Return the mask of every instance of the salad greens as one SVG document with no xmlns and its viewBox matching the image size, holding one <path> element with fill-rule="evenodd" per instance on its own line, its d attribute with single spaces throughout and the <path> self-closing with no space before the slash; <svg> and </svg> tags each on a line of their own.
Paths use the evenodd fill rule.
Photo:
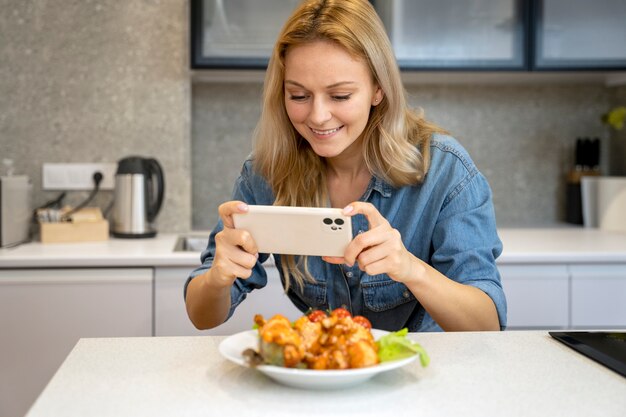
<svg viewBox="0 0 626 417">
<path fill-rule="evenodd" d="M 408 330 L 406 327 L 396 332 L 390 333 L 380 338 L 376 343 L 378 346 L 378 356 L 381 363 L 384 362 L 402 359 L 417 354 L 420 356 L 420 361 L 422 366 L 427 366 L 430 361 L 429 356 L 421 345 L 412 341 L 407 338 Z"/>
</svg>

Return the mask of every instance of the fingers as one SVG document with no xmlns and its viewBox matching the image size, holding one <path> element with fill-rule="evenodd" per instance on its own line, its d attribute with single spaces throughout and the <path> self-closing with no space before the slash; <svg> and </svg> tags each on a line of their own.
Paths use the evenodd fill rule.
<svg viewBox="0 0 626 417">
<path fill-rule="evenodd" d="M 403 252 L 400 249 L 395 241 L 391 240 L 384 240 L 381 244 L 369 247 L 360 253 L 357 257 L 356 261 L 360 269 L 370 275 L 376 275 L 384 273 L 391 275 L 395 272 L 400 261 L 400 256 Z"/>
<path fill-rule="evenodd" d="M 255 241 L 247 231 L 226 227 L 215 235 L 216 251 L 213 266 L 219 273 L 219 276 L 231 282 L 238 277 L 246 279 L 250 277 L 252 273 L 252 269 L 255 265 L 258 259 L 258 250 Z M 230 209 L 226 207 L 226 212 Z"/>
<path fill-rule="evenodd" d="M 231 285 L 233 281 L 237 278 L 248 279 L 252 274 L 252 267 L 245 267 L 234 262 L 229 259 L 225 258 L 215 258 L 212 268 L 216 269 L 219 273 L 220 277 L 225 280 L 228 285 Z"/>
<path fill-rule="evenodd" d="M 326 262 L 333 264 L 337 264 L 342 265 L 340 264 L 345 264 L 346 262 L 344 257 L 333 257 L 325 256 L 321 258 Z"/>
<path fill-rule="evenodd" d="M 352 216 L 358 214 L 363 214 L 367 219 L 371 229 L 377 227 L 381 225 L 388 224 L 387 220 L 382 216 L 375 206 L 370 203 L 356 201 L 351 203 L 342 210 L 344 215 Z"/>
<path fill-rule="evenodd" d="M 385 240 L 391 238 L 386 234 L 393 230 L 388 222 L 372 204 L 358 201 L 351 203 L 343 209 L 344 215 L 352 216 L 358 214 L 362 214 L 367 218 L 370 228 L 370 230 L 355 237 L 349 245 L 344 254 L 345 263 L 349 265 L 353 265 L 357 256 L 366 249 L 370 247 L 382 244 Z"/>
<path fill-rule="evenodd" d="M 369 275 L 388 274 L 392 279 L 401 280 L 405 279 L 407 266 L 410 262 L 410 255 L 404 246 L 400 232 L 392 227 L 389 223 L 372 204 L 358 201 L 352 203 L 345 207 L 343 213 L 350 216 L 357 214 L 362 214 L 367 218 L 370 228 L 369 230 L 356 236 L 348 246 L 344 254 L 344 262 L 351 267 L 357 261 L 360 269 Z M 330 263 L 336 263 L 332 259 Z"/>
<path fill-rule="evenodd" d="M 393 237 L 389 235 L 394 229 L 385 230 L 371 229 L 369 231 L 357 235 L 349 244 L 344 254 L 345 263 L 349 265 L 353 265 L 360 254 L 369 248 L 381 245 L 387 240 Z"/>
<path fill-rule="evenodd" d="M 215 236 L 217 249 L 223 248 L 229 253 L 237 253 L 237 251 L 242 251 L 256 257 L 258 254 L 258 249 L 256 243 L 248 231 L 239 229 L 225 228 Z"/>
<path fill-rule="evenodd" d="M 221 218 L 225 228 L 234 228 L 234 223 L 232 217 L 233 214 L 238 213 L 245 213 L 249 210 L 247 204 L 241 201 L 234 200 L 223 203 L 219 206 L 218 211 L 220 218 Z"/>
</svg>

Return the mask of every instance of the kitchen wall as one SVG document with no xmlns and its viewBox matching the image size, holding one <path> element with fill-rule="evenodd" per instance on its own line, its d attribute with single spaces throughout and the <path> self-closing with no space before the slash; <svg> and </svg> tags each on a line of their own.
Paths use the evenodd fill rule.
<svg viewBox="0 0 626 417">
<path fill-rule="evenodd" d="M 620 131 L 612 130 L 610 137 L 611 144 L 610 149 L 610 158 L 611 174 L 613 175 L 626 176 L 626 127 Z M 611 107 L 622 106 L 626 106 L 626 86 L 621 86 L 612 90 L 611 99 Z"/>
<path fill-rule="evenodd" d="M 613 91 L 600 85 L 579 84 L 557 85 L 520 85 L 514 86 L 485 84 L 481 85 L 408 85 L 410 104 L 424 108 L 427 117 L 449 130 L 469 151 L 480 170 L 486 175 L 493 189 L 497 218 L 500 226 L 553 226 L 563 222 L 565 210 L 565 173 L 573 163 L 573 145 L 578 136 L 604 137 L 607 133 L 600 121 L 600 116 L 608 107 Z M 244 84 L 202 83 L 193 85 L 192 126 L 193 228 L 198 229 L 210 229 L 217 219 L 217 206 L 228 197 L 243 160 L 251 149 L 251 134 L 260 113 L 260 84 L 252 83 Z"/>
<path fill-rule="evenodd" d="M 189 230 L 191 217 L 190 194 L 190 87 L 188 65 L 188 2 L 180 0 L 145 0 L 141 1 L 91 0 L 57 2 L 0 0 L 0 158 L 13 158 L 18 173 L 29 174 L 34 184 L 34 204 L 40 205 L 59 193 L 41 191 L 41 165 L 45 162 L 114 162 L 130 154 L 153 156 L 162 163 L 166 177 L 165 203 L 158 218 L 159 230 Z M 67 203 L 82 201 L 85 193 L 73 192 L 68 194 Z M 111 192 L 103 192 L 97 203 L 105 207 L 112 197 Z"/>
<path fill-rule="evenodd" d="M 13 158 L 18 172 L 30 175 L 34 186 L 34 204 L 39 205 L 59 194 L 41 190 L 41 166 L 43 162 L 114 162 L 130 153 L 155 157 L 163 164 L 166 175 L 166 200 L 157 220 L 159 231 L 209 230 L 215 222 L 217 206 L 229 197 L 233 182 L 251 146 L 251 134 L 259 114 L 261 83 L 190 82 L 188 59 L 188 2 L 180 0 L 148 0 L 124 2 L 112 0 L 60 2 L 0 0 L 0 158 Z M 454 85 L 408 86 L 411 104 L 424 107 L 427 116 L 448 129 L 466 146 L 492 186 L 500 226 L 539 226 L 559 224 L 564 217 L 564 174 L 571 164 L 573 142 L 577 136 L 606 136 L 598 117 L 612 104 L 626 102 L 626 88 L 610 89 L 598 84 Z M 111 192 L 103 192 L 96 202 L 103 208 L 110 202 Z M 70 192 L 68 202 L 79 202 L 86 193 Z"/>
</svg>

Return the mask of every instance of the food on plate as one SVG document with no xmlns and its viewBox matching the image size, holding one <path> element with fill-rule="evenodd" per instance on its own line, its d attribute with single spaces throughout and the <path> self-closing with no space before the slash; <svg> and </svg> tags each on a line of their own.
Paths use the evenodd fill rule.
<svg viewBox="0 0 626 417">
<path fill-rule="evenodd" d="M 368 319 L 362 316 L 352 316 L 347 309 L 338 308 L 328 313 L 318 310 L 302 316 L 292 323 L 285 317 L 279 314 L 267 320 L 261 315 L 256 315 L 254 319 L 255 325 L 258 329 L 259 339 L 258 351 L 249 348 L 243 354 L 248 364 L 252 366 L 264 364 L 293 368 L 320 370 L 337 369 L 351 369 L 375 366 L 381 362 L 400 359 L 419 354 L 423 367 L 428 364 L 428 356 L 420 345 L 406 338 L 407 329 L 385 335 L 376 343 L 371 331 L 372 326 Z"/>
</svg>

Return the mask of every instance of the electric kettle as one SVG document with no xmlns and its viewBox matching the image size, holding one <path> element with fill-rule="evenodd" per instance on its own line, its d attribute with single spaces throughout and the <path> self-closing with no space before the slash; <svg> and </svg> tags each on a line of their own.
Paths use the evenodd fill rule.
<svg viewBox="0 0 626 417">
<path fill-rule="evenodd" d="M 164 193 L 164 178 L 161 166 L 156 159 L 131 156 L 119 160 L 115 178 L 113 215 L 111 232 L 113 236 L 123 238 L 144 238 L 156 236 L 156 231 L 152 225 L 162 205 Z"/>
</svg>

